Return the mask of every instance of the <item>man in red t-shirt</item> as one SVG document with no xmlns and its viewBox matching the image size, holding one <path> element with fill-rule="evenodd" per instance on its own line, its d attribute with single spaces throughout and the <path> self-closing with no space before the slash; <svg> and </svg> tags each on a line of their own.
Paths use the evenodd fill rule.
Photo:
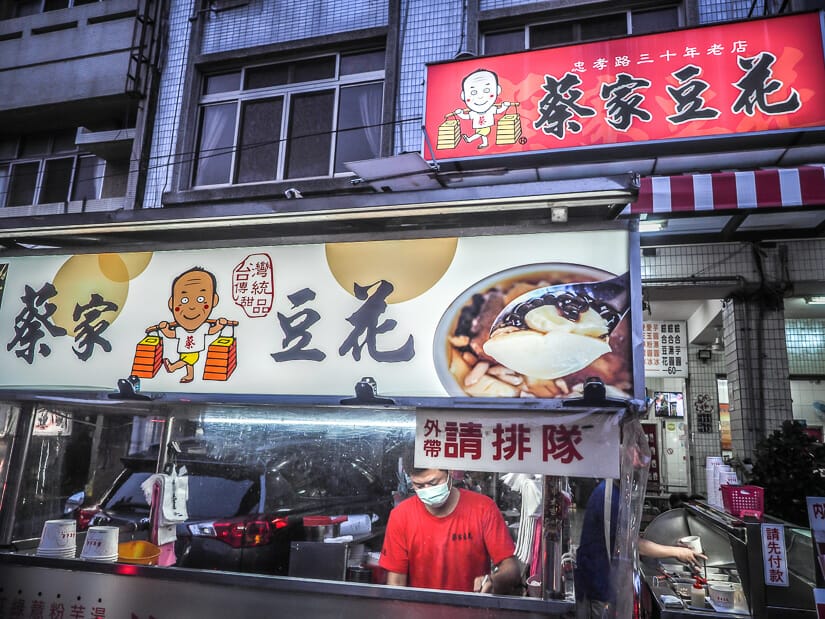
<svg viewBox="0 0 825 619">
<path fill-rule="evenodd" d="M 449 471 L 438 469 L 413 469 L 410 478 L 417 495 L 404 500 L 390 514 L 379 564 L 388 571 L 387 585 L 462 591 L 509 593 L 520 582 L 520 569 L 515 555 L 515 546 L 500 511 L 493 500 L 482 494 L 452 487 Z"/>
</svg>

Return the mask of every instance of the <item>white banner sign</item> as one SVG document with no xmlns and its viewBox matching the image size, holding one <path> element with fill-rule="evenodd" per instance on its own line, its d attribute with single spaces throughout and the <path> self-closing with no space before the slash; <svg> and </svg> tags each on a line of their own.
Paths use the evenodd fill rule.
<svg viewBox="0 0 825 619">
<path fill-rule="evenodd" d="M 400 397 L 441 396 L 562 398 L 574 395 L 588 377 L 597 376 L 618 395 L 635 396 L 632 354 L 632 308 L 638 297 L 626 276 L 610 288 L 618 306 L 607 298 L 547 294 L 547 286 L 577 282 L 598 282 L 629 274 L 630 237 L 626 229 L 571 232 L 110 254 L 46 255 L 0 260 L 2 296 L 0 307 L 0 387 L 115 390 L 118 380 L 135 374 L 143 392 L 183 392 L 350 396 L 361 377 L 374 377 L 379 394 Z"/>
<path fill-rule="evenodd" d="M 789 587 L 787 558 L 785 542 L 784 525 L 763 523 L 761 527 L 765 585 Z"/>
<path fill-rule="evenodd" d="M 615 415 L 594 413 L 558 414 L 512 413 L 503 422 L 501 412 L 463 412 L 459 410 L 418 409 L 416 423 L 415 462 L 416 468 L 436 468 L 456 470 L 528 473 L 548 475 L 619 478 L 619 444 L 618 419 Z"/>
<path fill-rule="evenodd" d="M 47 409 L 40 407 L 37 413 L 33 429 L 33 435 L 38 436 L 70 436 L 72 432 L 72 418 L 66 415 L 52 412 Z"/>
<path fill-rule="evenodd" d="M 643 326 L 645 375 L 652 377 L 688 377 L 688 352 L 687 323 L 683 321 L 644 321 Z"/>
<path fill-rule="evenodd" d="M 817 497 L 807 496 L 807 502 L 810 528 L 813 530 L 821 530 L 825 531 L 825 497 Z"/>
</svg>

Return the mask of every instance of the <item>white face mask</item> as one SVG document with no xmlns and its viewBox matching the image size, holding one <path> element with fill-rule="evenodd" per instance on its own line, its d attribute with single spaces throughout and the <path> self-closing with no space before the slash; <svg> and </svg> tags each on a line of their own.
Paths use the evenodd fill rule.
<svg viewBox="0 0 825 619">
<path fill-rule="evenodd" d="M 447 502 L 451 490 L 449 477 L 444 483 L 433 486 L 429 486 L 415 490 L 419 499 L 426 505 L 432 507 L 441 507 Z"/>
</svg>

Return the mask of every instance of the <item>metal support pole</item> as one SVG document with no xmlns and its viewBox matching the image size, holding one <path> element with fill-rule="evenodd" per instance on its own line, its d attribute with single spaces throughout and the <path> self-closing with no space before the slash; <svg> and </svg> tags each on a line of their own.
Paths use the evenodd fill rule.
<svg viewBox="0 0 825 619">
<path fill-rule="evenodd" d="M 564 498 L 562 494 L 562 486 L 563 478 L 558 476 L 543 476 L 543 483 L 542 554 L 542 599 L 564 599 L 561 564 L 563 512 Z"/>
<path fill-rule="evenodd" d="M 13 431 L 11 447 L 7 462 L 7 477 L 0 496 L 0 547 L 10 545 L 13 538 L 14 515 L 18 500 L 23 478 L 25 461 L 29 446 L 34 419 L 35 406 L 27 403 L 23 405 L 22 409 L 17 417 L 17 422 Z"/>
</svg>

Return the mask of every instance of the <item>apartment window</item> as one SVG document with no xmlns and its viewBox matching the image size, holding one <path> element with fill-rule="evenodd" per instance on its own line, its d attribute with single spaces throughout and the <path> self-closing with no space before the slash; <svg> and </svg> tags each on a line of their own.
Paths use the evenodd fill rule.
<svg viewBox="0 0 825 619">
<path fill-rule="evenodd" d="M 105 163 L 100 157 L 79 152 L 71 136 L 74 131 L 60 133 L 31 135 L 4 141 L 0 146 L 0 206 L 11 207 L 63 202 L 70 200 L 99 199 L 101 192 Z"/>
<path fill-rule="evenodd" d="M 680 25 L 680 8 L 677 4 L 656 9 L 624 11 L 580 19 L 528 24 L 522 27 L 503 30 L 491 30 L 483 34 L 484 53 L 489 55 L 599 40 L 636 34 L 642 34 L 677 29 Z"/>
<path fill-rule="evenodd" d="M 37 14 L 100 2 L 105 0 L 0 0 L 0 19 L 7 19 L 19 17 L 23 17 Z"/>
<path fill-rule="evenodd" d="M 365 52 L 328 54 L 318 57 L 246 67 L 239 70 L 205 76 L 200 103 L 193 185 L 198 186 L 237 184 L 299 178 L 323 177 L 346 172 L 345 162 L 378 157 L 380 152 L 384 75 L 384 50 L 370 50 Z"/>
</svg>

